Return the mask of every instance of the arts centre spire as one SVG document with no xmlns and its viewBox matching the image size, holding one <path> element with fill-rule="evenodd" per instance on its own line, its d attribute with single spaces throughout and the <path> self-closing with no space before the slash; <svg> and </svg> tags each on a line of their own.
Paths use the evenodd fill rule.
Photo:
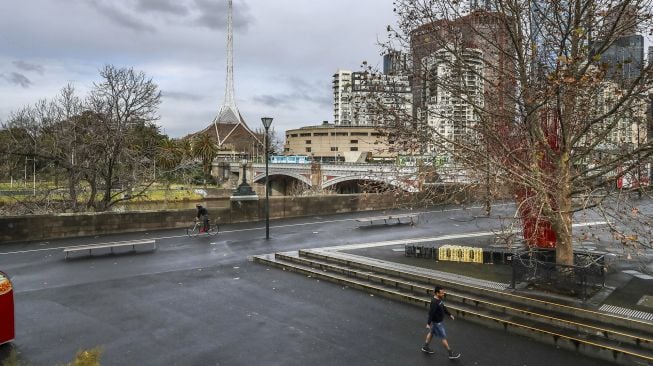
<svg viewBox="0 0 653 366">
<path fill-rule="evenodd" d="M 218 141 L 218 145 L 222 145 L 232 132 L 234 132 L 238 127 L 242 127 L 256 138 L 243 119 L 235 103 L 233 69 L 234 64 L 233 59 L 233 24 L 232 11 L 233 9 L 232 0 L 228 0 L 227 58 L 227 64 L 225 90 L 225 94 L 224 101 L 219 112 L 213 121 L 213 125 Z"/>
</svg>

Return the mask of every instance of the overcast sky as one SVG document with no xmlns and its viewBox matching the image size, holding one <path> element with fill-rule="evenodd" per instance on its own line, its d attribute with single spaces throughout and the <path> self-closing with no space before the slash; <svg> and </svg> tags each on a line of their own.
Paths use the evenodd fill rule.
<svg viewBox="0 0 653 366">
<path fill-rule="evenodd" d="M 158 84 L 163 94 L 159 123 L 166 134 L 176 138 L 201 129 L 211 122 L 223 101 L 225 93 L 227 0 L 0 0 L 0 121 L 6 121 L 9 113 L 44 98 L 53 98 L 67 83 L 72 83 L 80 95 L 84 95 L 99 76 L 99 69 L 106 64 L 132 68 L 144 72 Z M 364 59 L 373 65 L 383 65 L 378 41 L 386 39 L 386 26 L 395 22 L 391 0 L 234 0 L 234 75 L 236 103 L 251 129 L 259 128 L 262 116 L 271 116 L 277 132 L 333 120 L 332 76 L 338 68 L 357 70 Z"/>
</svg>

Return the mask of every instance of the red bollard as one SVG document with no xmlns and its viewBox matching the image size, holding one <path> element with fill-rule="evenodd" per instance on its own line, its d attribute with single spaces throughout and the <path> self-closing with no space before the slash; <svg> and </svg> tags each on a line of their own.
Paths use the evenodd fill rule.
<svg viewBox="0 0 653 366">
<path fill-rule="evenodd" d="M 13 341 L 15 336 L 14 313 L 13 286 L 6 273 L 0 271 L 0 345 L 6 343 Z"/>
</svg>

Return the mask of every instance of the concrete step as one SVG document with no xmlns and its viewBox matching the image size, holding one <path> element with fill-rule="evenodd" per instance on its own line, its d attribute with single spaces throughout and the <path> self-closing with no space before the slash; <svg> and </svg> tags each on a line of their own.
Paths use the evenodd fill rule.
<svg viewBox="0 0 653 366">
<path fill-rule="evenodd" d="M 574 350 L 587 355 L 627 365 L 653 364 L 653 353 L 649 347 L 643 344 L 651 342 L 647 339 L 578 322 L 574 325 L 567 324 L 568 320 L 555 318 L 545 314 L 539 314 L 525 309 L 492 302 L 483 299 L 448 291 L 447 303 L 450 311 L 460 318 L 525 336 L 563 348 Z M 359 269 L 350 264 L 344 266 L 332 263 L 325 259 L 304 258 L 305 252 L 278 253 L 274 255 L 255 256 L 254 261 L 296 272 L 312 277 L 326 280 L 373 294 L 427 308 L 430 302 L 430 282 L 422 283 L 380 274 L 373 268 Z M 327 258 L 341 263 L 343 258 Z M 447 289 L 454 289 L 461 284 L 453 284 Z M 317 256 L 326 257 L 321 254 L 312 253 L 313 257 Z M 438 278 L 429 279 L 443 283 Z"/>
<path fill-rule="evenodd" d="M 298 254 L 303 257 L 326 261 L 333 263 L 394 276 L 404 279 L 432 285 L 441 285 L 449 290 L 453 290 L 457 292 L 508 303 L 523 309 L 540 312 L 554 316 L 566 317 L 570 315 L 575 319 L 613 329 L 617 332 L 622 332 L 626 331 L 644 339 L 653 339 L 653 322 L 637 319 L 628 318 L 607 312 L 601 312 L 594 309 L 577 306 L 583 304 L 563 303 L 526 296 L 518 291 L 509 289 L 507 284 L 485 281 L 439 271 L 435 271 L 417 267 L 344 253 L 319 250 L 301 250 Z"/>
<path fill-rule="evenodd" d="M 539 324 L 545 328 L 552 324 L 559 330 L 563 330 L 595 339 L 599 334 L 601 339 L 653 351 L 653 339 L 649 338 L 645 334 L 609 324 L 599 322 L 580 319 L 563 311 L 552 312 L 535 309 L 519 304 L 511 303 L 509 299 L 505 299 L 505 294 L 491 293 L 498 296 L 490 296 L 479 294 L 473 289 L 460 293 L 456 287 L 448 287 L 447 303 L 468 307 L 479 312 L 491 312 L 509 317 L 515 321 L 522 319 L 522 323 L 532 325 Z M 312 267 L 323 271 L 340 274 L 407 292 L 417 296 L 432 297 L 432 287 L 429 283 L 432 278 L 417 280 L 405 280 L 397 276 L 389 275 L 371 270 L 359 270 L 352 266 L 345 266 L 320 259 L 302 257 L 300 251 L 299 255 L 290 255 L 279 253 L 275 255 L 277 259 L 288 261 Z"/>
</svg>

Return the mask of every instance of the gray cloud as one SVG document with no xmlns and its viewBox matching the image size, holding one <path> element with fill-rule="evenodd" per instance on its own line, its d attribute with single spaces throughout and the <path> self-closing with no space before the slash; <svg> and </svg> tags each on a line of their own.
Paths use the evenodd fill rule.
<svg viewBox="0 0 653 366">
<path fill-rule="evenodd" d="M 12 62 L 14 66 L 21 70 L 26 71 L 33 71 L 41 75 L 43 75 L 44 70 L 43 66 L 35 64 L 20 60 L 17 60 Z"/>
<path fill-rule="evenodd" d="M 28 88 L 31 86 L 32 82 L 25 76 L 19 73 L 13 72 L 9 74 L 0 74 L 0 78 L 2 78 L 12 84 L 18 85 L 24 88 Z"/>
<path fill-rule="evenodd" d="M 268 106 L 273 107 L 285 106 L 289 105 L 288 100 L 282 95 L 274 95 L 276 96 L 268 95 L 259 95 L 252 98 L 254 102 Z"/>
<path fill-rule="evenodd" d="M 123 10 L 118 8 L 112 3 L 106 3 L 102 0 L 94 0 L 89 2 L 103 15 L 116 24 L 138 31 L 155 31 L 154 27 L 142 21 L 138 18 Z"/>
<path fill-rule="evenodd" d="M 195 0 L 195 3 L 200 14 L 198 18 L 196 19 L 195 24 L 216 30 L 219 29 L 226 29 L 227 25 L 227 4 L 223 1 L 201 0 Z M 249 6 L 244 2 L 239 2 L 233 9 L 233 23 L 235 29 L 243 30 L 247 30 L 254 20 L 253 16 L 250 13 Z"/>
<path fill-rule="evenodd" d="M 174 15 L 179 15 L 184 16 L 189 13 L 189 9 L 183 5 L 179 1 L 173 0 L 138 0 L 136 5 L 136 9 L 140 11 L 149 12 L 157 12 L 169 14 Z"/>
<path fill-rule="evenodd" d="M 328 90 L 328 86 L 324 87 L 314 86 L 305 81 L 298 78 L 290 78 L 288 81 L 292 91 L 288 93 L 266 94 L 254 96 L 252 100 L 257 103 L 272 107 L 282 107 L 293 110 L 296 109 L 298 102 L 309 102 L 321 107 L 328 107 L 332 105 L 332 101 L 330 93 L 322 91 Z"/>
<path fill-rule="evenodd" d="M 199 101 L 204 99 L 204 97 L 200 95 L 189 93 L 184 92 L 168 91 L 162 91 L 162 97 L 164 98 L 176 100 L 187 101 Z"/>
</svg>

